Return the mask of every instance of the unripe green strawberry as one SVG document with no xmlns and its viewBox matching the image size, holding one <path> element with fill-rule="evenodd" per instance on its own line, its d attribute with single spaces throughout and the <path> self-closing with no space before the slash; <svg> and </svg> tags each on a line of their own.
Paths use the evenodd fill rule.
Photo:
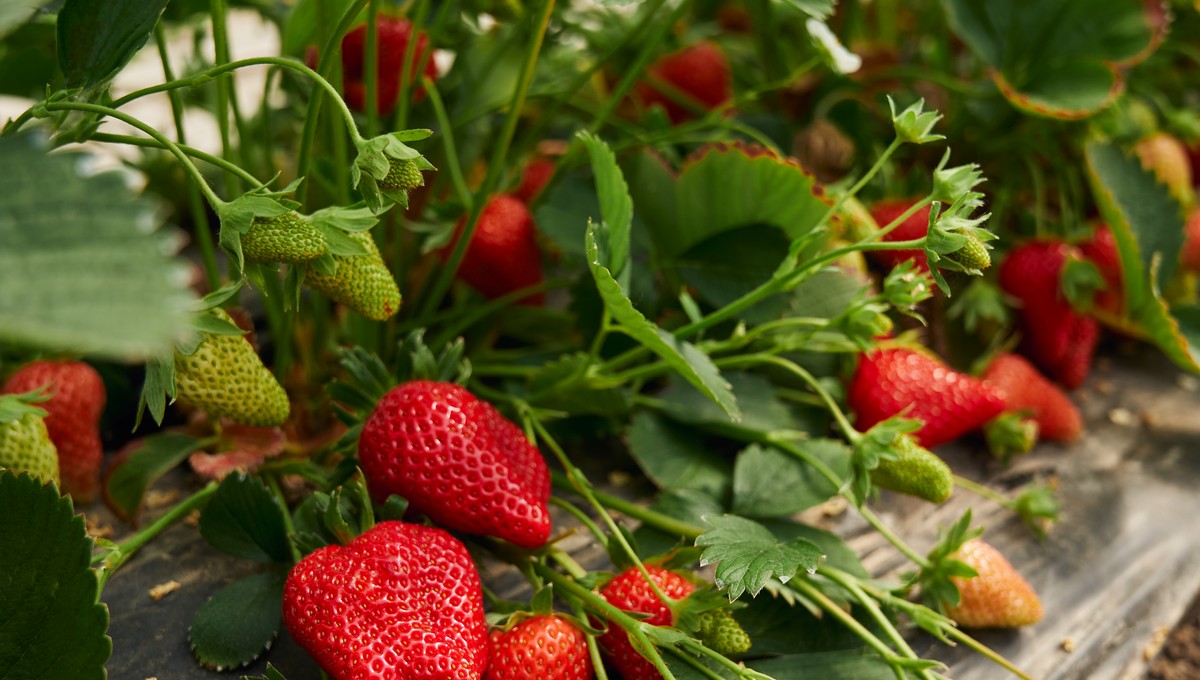
<svg viewBox="0 0 1200 680">
<path fill-rule="evenodd" d="M 32 413 L 27 413 L 18 419 L 0 424 L 0 469 L 6 469 L 16 473 L 26 472 L 45 481 L 52 481 L 56 484 L 60 482 L 57 451 L 49 436 L 43 417 Z"/>
<path fill-rule="evenodd" d="M 424 185 L 424 178 L 415 160 L 411 159 L 400 159 L 390 158 L 389 169 L 387 176 L 378 185 L 386 191 L 408 191 Z"/>
<path fill-rule="evenodd" d="M 700 626 L 697 632 L 698 638 L 709 648 L 725 656 L 747 653 L 751 646 L 751 639 L 742 627 L 736 620 L 728 609 L 712 609 L 699 614 Z"/>
<path fill-rule="evenodd" d="M 290 407 L 286 392 L 262 362 L 251 345 L 244 337 L 235 335 L 207 335 L 191 355 L 175 352 L 175 381 L 178 400 L 197 407 L 214 416 L 227 418 L 241 424 L 262 427 L 280 426 L 288 419 Z M 223 310 L 213 310 L 214 315 L 229 321 L 229 315 Z"/>
<path fill-rule="evenodd" d="M 359 256 L 333 256 L 337 269 L 332 276 L 322 275 L 313 268 L 307 274 L 306 281 L 311 287 L 344 304 L 370 319 L 384 321 L 396 314 L 401 304 L 401 294 L 373 239 L 368 232 L 346 233 L 351 238 L 357 241 L 367 250 L 367 254 Z"/>
<path fill-rule="evenodd" d="M 273 217 L 255 217 L 248 232 L 241 237 L 242 250 L 246 260 L 252 262 L 308 263 L 322 255 L 328 250 L 325 237 L 316 229 L 312 223 L 297 212 L 293 211 Z"/>
<path fill-rule="evenodd" d="M 987 248 L 979 238 L 969 233 L 965 235 L 967 240 L 960 250 L 944 255 L 969 270 L 977 270 L 981 271 L 991 266 L 991 258 Z"/>
<path fill-rule="evenodd" d="M 882 460 L 871 473 L 872 480 L 876 485 L 897 492 L 915 496 L 934 503 L 941 503 L 949 498 L 953 490 L 953 475 L 948 465 L 936 455 L 919 445 L 912 437 L 905 435 L 897 438 L 895 443 L 900 457 L 895 460 Z"/>
</svg>

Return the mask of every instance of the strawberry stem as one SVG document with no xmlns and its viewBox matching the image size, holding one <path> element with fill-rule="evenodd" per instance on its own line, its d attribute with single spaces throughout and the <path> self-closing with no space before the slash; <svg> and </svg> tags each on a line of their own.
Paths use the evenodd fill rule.
<svg viewBox="0 0 1200 680">
<path fill-rule="evenodd" d="M 592 520 L 587 514 L 568 501 L 557 496 L 550 497 L 550 503 L 564 509 L 591 532 L 598 543 L 607 550 L 608 546 L 608 538 Z"/>
<path fill-rule="evenodd" d="M 180 503 L 143 529 L 127 539 L 115 545 L 109 552 L 93 556 L 92 565 L 100 564 L 97 568 L 100 590 L 102 591 L 108 579 L 139 550 L 151 540 L 179 520 L 187 516 L 194 510 L 205 503 L 214 494 L 218 487 L 216 481 L 209 484 Z"/>
<path fill-rule="evenodd" d="M 904 671 L 900 668 L 905 660 L 900 657 L 885 643 L 877 637 L 861 623 L 829 598 L 826 594 L 809 582 L 804 576 L 790 580 L 788 586 L 813 601 L 821 608 L 848 627 L 868 645 L 881 655 L 884 659 L 897 672 L 899 680 L 904 680 Z"/>
</svg>

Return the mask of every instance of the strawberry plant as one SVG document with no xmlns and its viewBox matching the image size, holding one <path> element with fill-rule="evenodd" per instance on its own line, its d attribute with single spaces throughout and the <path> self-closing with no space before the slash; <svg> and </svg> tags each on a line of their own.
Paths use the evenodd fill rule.
<svg viewBox="0 0 1200 680">
<path fill-rule="evenodd" d="M 245 563 L 240 573 L 187 617 L 194 668 L 255 673 L 270 680 L 320 672 L 339 680 L 529 678 L 939 678 L 948 673 L 939 643 L 965 646 L 1016 678 L 1027 674 L 974 637 L 969 628 L 1033 626 L 1046 615 L 1036 591 L 962 514 L 932 547 L 918 550 L 880 509 L 944 503 L 962 491 L 1002 505 L 1043 535 L 1058 514 L 1051 483 L 1037 479 L 1013 498 L 970 479 L 944 451 L 955 442 L 997 469 L 1044 439 L 1070 446 L 1086 428 L 1071 391 L 1088 381 L 1101 337 L 1111 330 L 1200 373 L 1195 149 L 1200 148 L 1195 50 L 1184 43 L 1200 26 L 1187 4 L 1132 0 L 873 3 L 825 0 L 645 3 L 310 0 L 274 4 L 152 0 L 69 0 L 0 11 L 0 91 L 19 103 L 0 132 L 0 513 L 11 520 L 0 533 L 0 678 L 103 678 L 113 657 L 104 591 L 145 547 L 179 524 L 205 552 Z M 815 515 L 844 510 L 890 545 L 903 567 L 868 567 L 845 537 L 816 526 Z M 88 537 L 79 514 L 99 499 L 123 526 L 115 540 Z M 149 501 L 164 484 L 186 492 L 163 508 Z M 290 657 L 273 646 L 284 630 L 299 646 Z"/>
</svg>

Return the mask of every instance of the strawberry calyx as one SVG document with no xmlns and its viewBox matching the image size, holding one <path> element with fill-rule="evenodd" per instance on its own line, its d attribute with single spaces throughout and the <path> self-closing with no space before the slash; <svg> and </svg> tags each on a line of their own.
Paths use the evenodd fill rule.
<svg viewBox="0 0 1200 680">
<path fill-rule="evenodd" d="M 1014 455 L 1028 453 L 1038 441 L 1039 426 L 1028 410 L 1005 412 L 984 425 L 983 429 L 989 452 L 1003 463 L 1007 464 Z"/>
</svg>

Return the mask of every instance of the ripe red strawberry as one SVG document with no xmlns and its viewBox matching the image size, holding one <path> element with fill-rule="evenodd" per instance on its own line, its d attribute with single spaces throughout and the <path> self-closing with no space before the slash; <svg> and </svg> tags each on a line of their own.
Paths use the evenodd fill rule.
<svg viewBox="0 0 1200 680">
<path fill-rule="evenodd" d="M 537 158 L 527 163 L 524 169 L 520 183 L 513 195 L 517 199 L 528 205 L 540 194 L 552 178 L 556 170 L 556 164 L 553 160 L 545 158 Z"/>
<path fill-rule="evenodd" d="M 1180 140 L 1167 133 L 1158 132 L 1141 139 L 1133 148 L 1143 168 L 1153 173 L 1159 182 L 1167 186 L 1172 196 L 1182 204 L 1189 205 L 1192 199 L 1192 176 L 1191 165 L 1187 150 Z"/>
<path fill-rule="evenodd" d="M 547 505 L 550 493 L 550 476 L 544 459 L 516 425 L 504 418 L 495 408 L 454 383 L 415 381 L 395 387 L 382 398 L 364 424 L 359 443 L 359 458 L 371 491 L 379 500 L 396 493 L 407 499 L 412 507 L 446 528 L 471 533 L 495 536 L 527 548 L 544 545 L 552 529 Z"/>
<path fill-rule="evenodd" d="M 401 83 L 401 74 L 413 27 L 407 20 L 390 17 L 378 16 L 377 21 L 378 50 L 377 59 L 377 112 L 383 116 L 395 109 Z M 367 23 L 355 27 L 343 37 L 341 55 L 345 99 L 348 105 L 355 110 L 364 111 L 366 107 L 366 39 Z M 437 70 L 431 55 L 426 56 L 429 46 L 429 37 L 423 32 L 418 35 L 409 75 L 409 82 L 414 91 L 413 100 L 419 102 L 425 97 L 425 91 L 419 82 L 422 75 L 436 81 Z M 419 75 L 417 68 L 424 59 L 426 64 Z"/>
<path fill-rule="evenodd" d="M 601 591 L 601 596 L 618 609 L 647 615 L 642 621 L 655 626 L 671 626 L 675 624 L 671 608 L 659 598 L 638 568 L 630 568 L 611 580 Z M 599 643 L 624 680 L 661 680 L 661 674 L 632 645 L 625 630 L 615 625 L 609 625 L 607 632 L 599 638 Z M 654 582 L 671 600 L 681 600 L 693 592 L 695 586 L 680 574 L 647 564 L 646 568 Z"/>
<path fill-rule="evenodd" d="M 594 676 L 585 636 L 579 628 L 559 616 L 539 615 L 522 621 L 506 631 L 495 630 L 491 632 L 489 665 L 485 680 L 590 680 Z"/>
<path fill-rule="evenodd" d="M 344 546 L 335 545 L 322 548 L 302 559 L 287 576 L 283 597 L 283 620 L 293 638 L 311 654 L 324 671 L 338 680 L 480 680 L 487 665 L 488 646 L 479 575 L 466 548 L 448 532 L 432 527 L 391 521 L 381 523 Z"/>
<path fill-rule="evenodd" d="M 536 226 L 525 204 L 511 195 L 499 194 L 493 196 L 485 206 L 457 272 L 456 276 L 491 300 L 520 289 L 541 283 L 543 279 L 540 250 L 537 240 Z M 544 292 L 525 296 L 518 304 L 540 307 L 544 302 Z M 466 219 L 465 215 L 458 223 L 458 234 L 465 227 Z M 443 256 L 448 256 L 452 249 L 443 249 Z"/>
<path fill-rule="evenodd" d="M 658 81 L 690 99 L 699 108 L 710 111 L 719 107 L 732 99 L 732 78 L 729 63 L 723 51 L 713 42 L 701 41 L 675 52 L 662 56 L 647 69 L 647 79 L 639 82 L 635 89 L 636 94 L 646 107 L 663 106 L 672 124 L 678 124 L 692 119 L 696 116 L 690 108 L 679 103 L 653 82 Z"/>
<path fill-rule="evenodd" d="M 982 378 L 1001 392 L 1007 410 L 1014 411 L 1028 410 L 1038 426 L 1039 437 L 1059 441 L 1072 441 L 1082 433 L 1083 425 L 1081 414 L 1068 396 L 1046 378 L 1032 364 L 1016 354 L 1003 354 L 996 357 L 984 372 Z"/>
<path fill-rule="evenodd" d="M 53 361 L 41 360 L 27 364 L 14 373 L 4 385 L 2 393 L 20 394 L 46 387 L 51 399 L 37 405 L 47 411 L 45 426 L 57 450 L 59 467 L 63 489 L 72 496 L 77 504 L 92 501 L 98 495 L 103 451 L 99 429 L 99 422 L 106 403 L 106 391 L 100 375 L 89 364 L 79 361 Z"/>
<path fill-rule="evenodd" d="M 1097 267 L 1104 279 L 1107 288 L 1096 292 L 1095 303 L 1098 308 L 1116 314 L 1120 314 L 1123 304 L 1123 292 L 1121 263 L 1114 236 L 1108 224 L 1098 223 L 1091 239 L 1079 244 L 1079 249 L 1085 258 Z"/>
<path fill-rule="evenodd" d="M 1068 257 L 1079 257 L 1078 250 L 1060 241 L 1041 240 L 1024 243 L 1009 253 L 1000 267 L 999 281 L 1002 289 L 1020 302 L 1019 316 L 1024 351 L 1048 374 L 1069 388 L 1075 388 L 1082 384 L 1090 371 L 1093 353 L 1099 337 L 1099 329 L 1096 321 L 1075 311 L 1066 299 L 1061 286 L 1061 275 Z"/>
<path fill-rule="evenodd" d="M 993 387 L 969 375 L 956 371 L 935 358 L 906 348 L 887 348 L 863 354 L 848 389 L 848 402 L 857 415 L 856 428 L 865 430 L 879 422 L 898 414 L 923 421 L 925 425 L 913 435 L 921 446 L 929 448 L 951 441 L 981 426 L 1004 411 L 1003 398 Z"/>
<path fill-rule="evenodd" d="M 924 237 L 927 233 L 930 214 L 930 207 L 925 207 L 916 212 L 883 237 L 883 241 L 890 242 L 906 241 Z M 917 199 L 890 199 L 874 204 L 870 209 L 871 215 L 880 228 L 885 227 L 913 206 Z M 873 251 L 872 256 L 890 270 L 900 263 L 910 259 L 914 260 L 918 271 L 928 271 L 928 266 L 922 250 L 907 250 Z"/>
<path fill-rule="evenodd" d="M 1035 591 L 1000 552 L 979 538 L 967 541 L 951 558 L 967 563 L 979 574 L 974 578 L 951 577 L 951 581 L 958 587 L 961 598 L 959 605 L 946 607 L 946 614 L 962 626 L 970 628 L 1014 628 L 1035 624 L 1044 617 L 1043 607 Z"/>
<path fill-rule="evenodd" d="M 1194 272 L 1200 272 L 1200 207 L 1192 211 L 1185 226 L 1185 239 L 1181 254 L 1181 263 L 1184 269 Z"/>
</svg>

